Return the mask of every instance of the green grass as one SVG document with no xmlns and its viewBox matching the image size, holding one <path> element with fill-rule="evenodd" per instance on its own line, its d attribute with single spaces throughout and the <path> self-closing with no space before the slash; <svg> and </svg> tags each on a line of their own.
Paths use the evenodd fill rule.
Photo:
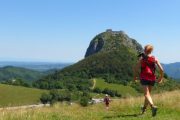
<svg viewBox="0 0 180 120">
<path fill-rule="evenodd" d="M 108 88 L 112 90 L 117 90 L 119 94 L 120 93 L 122 96 L 127 96 L 125 97 L 130 96 L 134 96 L 138 95 L 137 91 L 133 88 L 129 86 L 125 86 L 120 84 L 113 84 L 105 82 L 103 79 L 94 79 L 96 80 L 96 83 L 95 87 L 100 88 L 102 90 L 106 88 Z"/>
<path fill-rule="evenodd" d="M 0 107 L 9 106 L 13 106 L 26 105 L 40 103 L 40 100 L 39 99 L 42 93 L 47 91 L 31 88 L 22 87 L 18 86 L 15 86 L 0 84 Z"/>
<path fill-rule="evenodd" d="M 143 115 L 139 115 L 140 111 L 140 106 L 142 105 L 144 97 L 133 97 L 124 99 L 114 100 L 110 103 L 110 108 L 107 112 L 103 103 L 89 106 L 87 107 L 82 107 L 77 104 L 69 105 L 61 103 L 55 105 L 51 107 L 38 108 L 30 109 L 19 109 L 15 111 L 9 110 L 2 110 L 0 113 L 0 120 L 141 120 L 179 120 L 180 116 L 180 101 L 180 93 L 179 95 L 180 90 L 169 92 L 153 95 L 153 99 L 155 103 L 158 107 L 159 108 L 158 113 L 156 117 L 152 117 L 150 109 Z"/>
</svg>

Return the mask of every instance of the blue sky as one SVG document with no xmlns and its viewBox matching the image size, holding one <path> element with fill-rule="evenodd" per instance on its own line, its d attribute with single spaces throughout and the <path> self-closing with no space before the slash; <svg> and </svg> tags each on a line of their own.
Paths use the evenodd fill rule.
<svg viewBox="0 0 180 120">
<path fill-rule="evenodd" d="M 106 30 L 106 29 L 110 28 L 114 30 L 123 30 L 131 37 L 135 39 L 143 45 L 148 44 L 153 44 L 155 48 L 154 54 L 158 57 L 161 62 L 165 63 L 180 62 L 180 23 L 180 0 L 105 0 L 0 0 L 0 61 L 8 60 L 9 61 L 37 61 L 60 62 L 75 62 L 83 59 L 85 53 L 89 43 L 95 35 Z"/>
</svg>

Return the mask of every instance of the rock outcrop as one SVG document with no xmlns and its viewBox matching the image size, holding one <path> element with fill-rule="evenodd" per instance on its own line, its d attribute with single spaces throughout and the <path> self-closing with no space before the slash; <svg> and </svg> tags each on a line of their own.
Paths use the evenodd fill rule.
<svg viewBox="0 0 180 120">
<path fill-rule="evenodd" d="M 101 33 L 98 35 L 91 41 L 89 46 L 86 52 L 85 57 L 87 57 L 94 54 L 102 51 L 106 52 L 114 50 L 119 50 L 120 47 L 124 46 L 135 52 L 142 52 L 143 48 L 142 47 L 136 40 L 131 38 L 126 34 L 124 33 L 126 32 L 120 31 L 113 31 L 110 29 L 109 29 L 105 32 Z"/>
</svg>

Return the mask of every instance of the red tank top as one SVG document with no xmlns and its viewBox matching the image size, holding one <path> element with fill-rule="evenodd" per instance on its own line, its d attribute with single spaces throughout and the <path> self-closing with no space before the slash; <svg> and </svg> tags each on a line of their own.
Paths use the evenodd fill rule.
<svg viewBox="0 0 180 120">
<path fill-rule="evenodd" d="M 141 61 L 141 68 L 140 79 L 142 80 L 155 81 L 156 79 L 155 71 L 156 67 L 156 60 L 154 56 L 148 56 L 147 58 L 143 58 Z"/>
</svg>

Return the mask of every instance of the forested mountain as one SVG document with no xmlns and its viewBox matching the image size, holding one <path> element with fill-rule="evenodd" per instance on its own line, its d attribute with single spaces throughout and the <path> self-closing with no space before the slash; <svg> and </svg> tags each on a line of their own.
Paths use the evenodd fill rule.
<svg viewBox="0 0 180 120">
<path fill-rule="evenodd" d="M 165 71 L 168 75 L 169 76 L 178 80 L 180 80 L 180 62 L 176 62 L 176 63 L 167 64 L 163 64 L 164 69 Z"/>
<path fill-rule="evenodd" d="M 53 85 L 62 84 L 58 86 L 60 86 L 60 89 L 63 83 L 63 86 L 69 86 L 72 80 L 77 82 L 73 82 L 73 86 L 76 88 L 82 88 L 81 82 L 84 85 L 89 86 L 92 84 L 89 79 L 93 78 L 97 78 L 99 77 L 104 79 L 108 82 L 120 83 L 125 85 L 130 81 L 131 81 L 133 77 L 133 73 L 132 68 L 135 63 L 137 59 L 137 54 L 143 50 L 141 45 L 135 40 L 129 37 L 128 36 L 128 35 L 121 31 L 117 31 L 107 30 L 108 31 L 96 35 L 90 43 L 85 55 L 85 58 L 77 63 L 58 71 L 54 74 L 45 77 L 36 82 L 36 87 L 45 88 L 52 88 Z"/>
<path fill-rule="evenodd" d="M 56 72 L 56 73 L 52 74 L 42 78 L 34 83 L 34 86 L 39 88 L 48 89 L 53 89 L 55 88 L 60 89 L 83 90 L 89 90 L 93 83 L 92 84 L 92 79 L 97 78 L 101 78 L 105 80 L 105 82 L 125 85 L 129 85 L 133 79 L 133 67 L 137 61 L 138 59 L 137 57 L 138 53 L 143 51 L 143 49 L 141 45 L 135 40 L 129 37 L 128 36 L 128 35 L 121 31 L 117 31 L 107 30 L 107 31 L 99 34 L 94 37 L 90 43 L 85 55 L 85 58 L 77 63 L 74 64 Z M 164 85 L 163 83 L 163 88 L 166 88 L 165 86 L 169 86 L 167 88 L 176 88 L 172 86 L 175 85 L 173 81 L 166 85 L 166 81 Z M 136 90 L 137 86 L 136 85 L 132 87 L 134 87 Z"/>
<path fill-rule="evenodd" d="M 30 81 L 34 81 L 39 79 L 44 76 L 46 75 L 48 75 L 42 72 L 32 70 L 24 68 L 19 67 L 7 66 L 5 67 L 0 68 L 0 81 L 4 81 L 16 79 L 21 79 L 28 82 Z"/>
</svg>

